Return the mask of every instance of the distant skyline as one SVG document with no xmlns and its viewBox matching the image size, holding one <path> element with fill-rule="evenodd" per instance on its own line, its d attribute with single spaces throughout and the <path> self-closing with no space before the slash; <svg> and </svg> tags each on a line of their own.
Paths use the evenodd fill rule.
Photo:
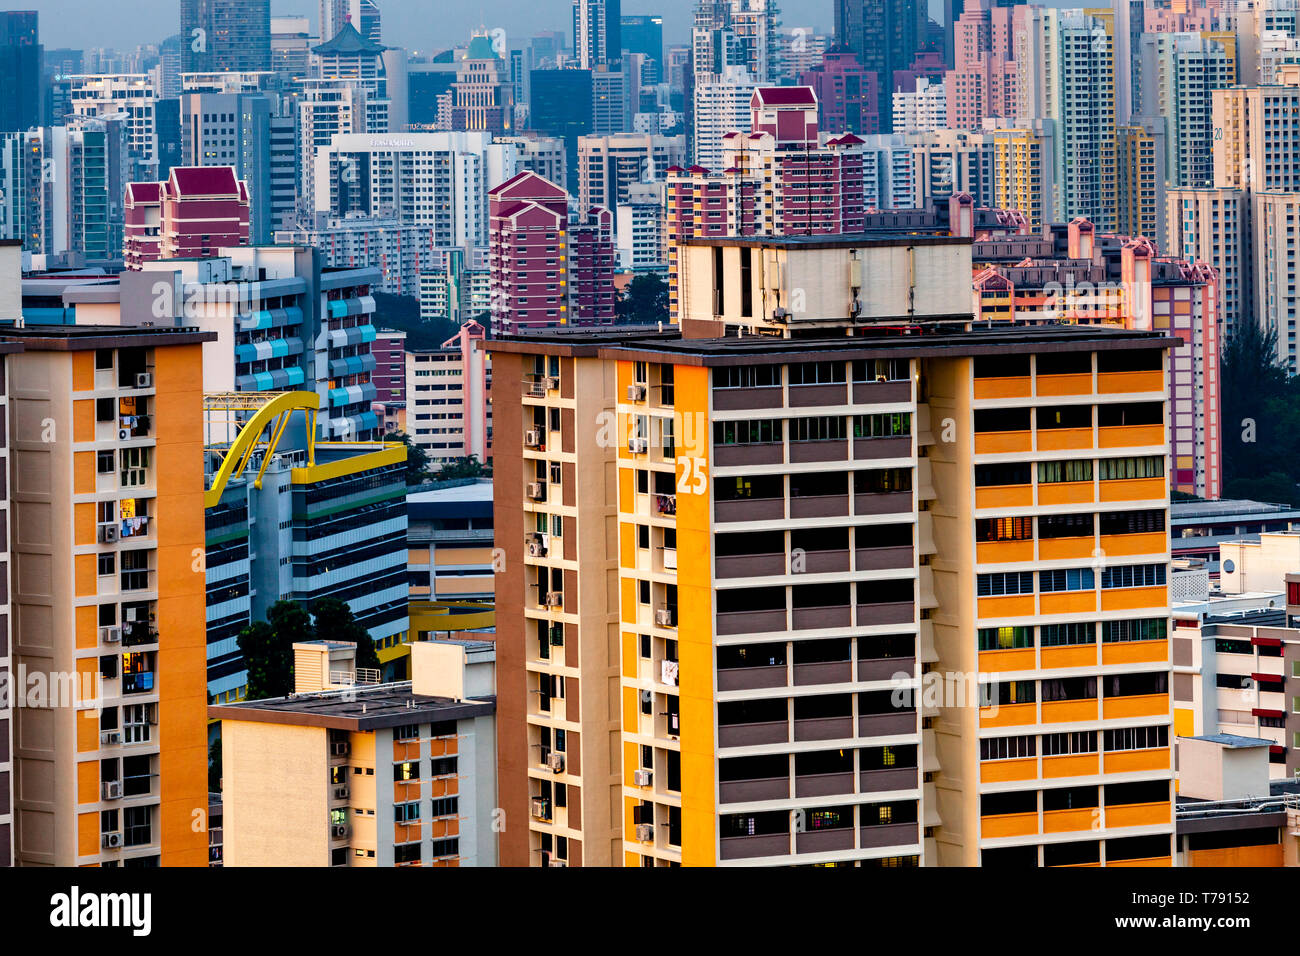
<svg viewBox="0 0 1300 956">
<path fill-rule="evenodd" d="M 570 0 L 479 0 L 463 4 L 442 0 L 377 0 L 383 16 L 384 43 L 414 52 L 439 51 L 465 42 L 475 27 L 504 27 L 513 44 L 515 36 L 526 39 L 542 31 L 572 32 Z M 98 48 L 133 49 L 138 45 L 161 42 L 179 29 L 179 0 L 119 0 L 110 4 L 99 0 L 4 0 L 3 9 L 36 9 L 40 14 L 41 41 L 46 47 L 84 49 Z M 662 14 L 666 43 L 686 43 L 696 0 L 624 0 L 622 13 L 626 15 Z M 799 3 L 790 0 L 782 5 L 782 18 L 787 26 L 808 26 L 830 33 L 833 23 L 833 0 Z M 320 0 L 272 0 L 273 16 L 305 15 L 316 28 Z"/>
</svg>

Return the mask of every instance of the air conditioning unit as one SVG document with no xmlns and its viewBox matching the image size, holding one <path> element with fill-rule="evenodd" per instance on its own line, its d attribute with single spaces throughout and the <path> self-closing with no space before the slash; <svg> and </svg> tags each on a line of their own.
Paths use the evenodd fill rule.
<svg viewBox="0 0 1300 956">
<path fill-rule="evenodd" d="M 107 626 L 99 628 L 100 639 L 101 643 L 117 643 L 121 642 L 122 630 L 119 626 Z"/>
<path fill-rule="evenodd" d="M 119 538 L 119 529 L 116 523 L 106 523 L 98 525 L 98 539 L 99 543 L 107 544 L 116 543 Z"/>
<path fill-rule="evenodd" d="M 333 798 L 337 800 L 343 800 L 348 798 L 350 794 L 349 786 L 345 785 L 333 787 Z"/>
<path fill-rule="evenodd" d="M 560 773 L 564 771 L 565 767 L 565 754 L 561 752 L 552 752 L 547 755 L 546 760 L 547 765 L 554 773 Z"/>
<path fill-rule="evenodd" d="M 349 834 L 349 826 L 346 824 L 333 824 L 331 827 L 331 837 L 335 839 L 346 838 Z"/>
<path fill-rule="evenodd" d="M 550 819 L 550 813 L 549 800 L 543 797 L 532 797 L 530 803 L 531 815 L 536 818 L 543 819 Z"/>
<path fill-rule="evenodd" d="M 122 795 L 122 786 L 120 781 L 104 781 L 102 784 L 102 800 L 113 800 L 120 799 Z"/>
<path fill-rule="evenodd" d="M 124 428 L 120 428 L 118 433 L 119 441 L 125 441 L 130 439 L 131 435 L 129 430 Z"/>
<path fill-rule="evenodd" d="M 647 390 L 645 385 L 641 384 L 632 384 L 627 386 L 627 400 L 631 402 L 643 401 L 646 397 Z"/>
<path fill-rule="evenodd" d="M 545 605 L 548 607 L 562 607 L 563 603 L 563 597 L 562 592 L 556 591 L 548 591 L 545 597 Z"/>
<path fill-rule="evenodd" d="M 101 745 L 119 745 L 122 741 L 122 735 L 120 731 L 116 730 L 102 731 L 100 737 L 101 741 Z"/>
<path fill-rule="evenodd" d="M 535 557 L 545 557 L 547 554 L 547 550 L 544 544 L 539 540 L 534 540 L 527 543 L 527 555 Z"/>
<path fill-rule="evenodd" d="M 350 746 L 348 742 L 342 741 L 338 741 L 331 744 L 331 753 L 336 756 L 345 756 L 349 754 L 350 750 Z"/>
<path fill-rule="evenodd" d="M 629 439 L 628 444 L 629 452 L 633 454 L 645 454 L 648 448 L 648 441 L 644 438 L 633 437 Z"/>
<path fill-rule="evenodd" d="M 676 627 L 675 610 L 671 608 L 659 608 L 655 610 L 655 625 L 662 627 Z"/>
<path fill-rule="evenodd" d="M 542 434 L 540 429 L 530 429 L 525 432 L 524 439 L 525 446 L 529 448 L 539 448 L 542 443 Z"/>
<path fill-rule="evenodd" d="M 652 771 L 645 769 L 636 769 L 633 774 L 634 785 L 640 787 L 648 787 L 652 785 Z"/>
<path fill-rule="evenodd" d="M 151 373 L 145 373 L 137 373 L 135 379 L 135 387 L 139 389 L 153 388 L 153 381 Z"/>
<path fill-rule="evenodd" d="M 542 501 L 545 497 L 545 484 L 541 482 L 531 482 L 526 485 L 526 493 L 528 497 L 535 501 Z"/>
<path fill-rule="evenodd" d="M 102 834 L 102 844 L 105 849 L 114 849 L 121 848 L 123 844 L 122 834 L 119 832 L 110 832 Z"/>
<path fill-rule="evenodd" d="M 637 841 L 644 843 L 649 843 L 654 841 L 654 829 L 653 824 L 645 823 L 635 825 L 635 836 Z"/>
<path fill-rule="evenodd" d="M 544 380 L 544 385 L 547 390 L 554 390 L 559 388 L 559 378 L 555 376 L 547 376 Z"/>
</svg>

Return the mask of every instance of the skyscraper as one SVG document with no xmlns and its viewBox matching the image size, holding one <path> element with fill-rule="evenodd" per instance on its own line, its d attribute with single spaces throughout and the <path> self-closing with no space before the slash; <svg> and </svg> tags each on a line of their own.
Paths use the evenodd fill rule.
<svg viewBox="0 0 1300 956">
<path fill-rule="evenodd" d="M 593 69 L 600 66 L 616 66 L 620 63 L 622 50 L 621 33 L 620 0 L 572 0 L 574 50 L 581 69 Z"/>
<path fill-rule="evenodd" d="M 0 11 L 0 90 L 4 91 L 0 99 L 0 132 L 18 132 L 42 125 L 41 93 L 43 70 L 43 48 L 39 42 L 38 15 L 36 11 Z"/>
<path fill-rule="evenodd" d="M 656 15 L 636 15 L 621 17 L 621 42 L 624 52 L 645 54 L 650 65 L 651 77 L 646 79 L 651 83 L 659 82 L 664 79 L 663 60 L 663 17 Z"/>
<path fill-rule="evenodd" d="M 927 7 L 916 0 L 835 0 L 835 41 L 855 52 L 865 70 L 876 72 L 879 79 L 878 108 L 882 131 L 891 131 L 892 115 L 893 71 L 909 69 L 924 39 Z"/>
<path fill-rule="evenodd" d="M 182 72 L 263 71 L 271 69 L 270 20 L 270 0 L 182 0 L 180 18 Z"/>
</svg>

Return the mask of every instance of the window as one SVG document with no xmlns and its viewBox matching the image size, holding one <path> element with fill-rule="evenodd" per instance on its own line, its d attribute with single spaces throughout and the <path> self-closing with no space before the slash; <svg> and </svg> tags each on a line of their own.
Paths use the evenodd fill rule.
<svg viewBox="0 0 1300 956">
<path fill-rule="evenodd" d="M 1167 620 L 1163 618 L 1109 621 L 1103 623 L 1103 641 L 1108 643 L 1134 641 L 1163 640 L 1167 634 Z"/>
<path fill-rule="evenodd" d="M 1043 736 L 1043 756 L 1057 756 L 1077 754 L 1089 754 L 1097 752 L 1097 739 L 1096 732 L 1049 733 Z"/>
<path fill-rule="evenodd" d="M 715 389 L 734 388 L 779 387 L 781 383 L 780 378 L 780 366 L 772 365 L 763 366 L 732 366 L 715 368 L 713 372 L 713 385 Z"/>
<path fill-rule="evenodd" d="M 115 455 L 115 450 L 101 450 L 97 452 L 97 474 L 106 474 L 111 473 L 116 470 Z"/>
<path fill-rule="evenodd" d="M 791 441 L 811 441 L 844 440 L 846 436 L 846 428 L 845 419 L 841 417 L 810 417 L 791 419 Z"/>
<path fill-rule="evenodd" d="M 1094 573 L 1089 567 L 1079 569 L 1059 569 L 1039 572 L 1039 584 L 1041 592 L 1078 591 L 1090 590 L 1095 587 Z"/>
<path fill-rule="evenodd" d="M 1034 736 L 1030 735 L 984 739 L 980 741 L 980 760 L 990 760 L 1016 759 L 1036 756 L 1036 741 Z"/>
<path fill-rule="evenodd" d="M 1042 698 L 1045 702 L 1094 699 L 1097 695 L 1097 679 L 1093 677 L 1046 679 L 1041 682 Z"/>
<path fill-rule="evenodd" d="M 853 381 L 858 382 L 878 382 L 907 380 L 910 376 L 910 362 L 905 359 L 878 359 L 857 360 L 853 362 Z"/>
<path fill-rule="evenodd" d="M 1092 460 L 1070 460 L 1068 461 L 1059 461 L 1039 462 L 1037 466 L 1038 478 L 1039 483 L 1049 483 L 1087 481 L 1091 481 L 1093 476 Z"/>
<path fill-rule="evenodd" d="M 714 443 L 720 445 L 776 443 L 781 442 L 783 437 L 782 422 L 777 419 L 726 421 L 714 422 Z"/>
<path fill-rule="evenodd" d="M 1032 538 L 1032 518 L 1023 516 L 1014 517 L 978 519 L 976 523 L 977 540 L 983 542 L 1021 540 L 1026 540 Z"/>
<path fill-rule="evenodd" d="M 790 386 L 803 385 L 832 384 L 845 382 L 846 372 L 844 362 L 814 362 L 808 363 L 790 364 L 789 369 L 789 382 Z"/>
<path fill-rule="evenodd" d="M 422 845 L 419 841 L 413 843 L 399 844 L 395 844 L 393 848 L 393 859 L 395 864 L 415 863 L 421 861 L 421 855 Z"/>
<path fill-rule="evenodd" d="M 1163 510 L 1139 510 L 1135 511 L 1110 512 L 1100 515 L 1100 534 L 1109 535 L 1160 532 L 1165 530 L 1165 514 Z"/>
<path fill-rule="evenodd" d="M 394 804 L 395 820 L 398 823 L 405 823 L 420 820 L 420 801 L 411 801 L 409 802 Z"/>
<path fill-rule="evenodd" d="M 1027 463 L 1001 463 L 997 464 L 975 465 L 975 478 L 977 487 L 1016 485 L 1028 485 L 1031 481 L 1031 466 Z"/>
<path fill-rule="evenodd" d="M 417 780 L 420 776 L 420 765 L 419 760 L 396 763 L 394 766 L 394 781 Z"/>
<path fill-rule="evenodd" d="M 1095 625 L 1090 622 L 1069 622 L 1057 624 L 1044 625 L 1040 627 L 1040 642 L 1043 647 L 1085 645 L 1095 643 Z"/>
<path fill-rule="evenodd" d="M 911 436 L 911 417 L 910 413 L 878 413 L 854 416 L 854 438 L 882 438 Z"/>
<path fill-rule="evenodd" d="M 115 573 L 116 564 L 115 560 L 116 556 L 115 553 L 110 552 L 98 554 L 98 574 L 101 576 L 111 575 Z"/>
<path fill-rule="evenodd" d="M 1099 479 L 1104 480 L 1113 480 L 1164 477 L 1164 458 L 1157 456 L 1136 457 L 1098 460 Z"/>
<path fill-rule="evenodd" d="M 1146 726 L 1104 731 L 1104 747 L 1107 752 L 1163 748 L 1168 746 L 1168 726 Z"/>
<path fill-rule="evenodd" d="M 978 649 L 982 651 L 1008 649 L 1020 649 L 1033 647 L 1033 628 L 1020 626 L 1004 626 L 993 628 L 981 628 L 978 632 Z"/>
<path fill-rule="evenodd" d="M 1102 572 L 1102 588 L 1122 588 L 1163 586 L 1166 579 L 1166 566 L 1162 564 L 1150 564 L 1146 565 L 1130 565 L 1104 568 Z"/>
<path fill-rule="evenodd" d="M 1091 537 L 1094 532 L 1094 515 L 1090 513 L 1047 515 L 1038 517 L 1038 533 L 1041 538 Z"/>
<path fill-rule="evenodd" d="M 1009 681 L 1004 682 L 981 685 L 981 706 L 1004 705 L 1010 705 L 1036 702 L 1036 690 L 1034 681 Z"/>
<path fill-rule="evenodd" d="M 977 593 L 980 597 L 1024 594 L 1033 594 L 1033 572 L 996 572 L 978 575 L 977 584 Z"/>
</svg>

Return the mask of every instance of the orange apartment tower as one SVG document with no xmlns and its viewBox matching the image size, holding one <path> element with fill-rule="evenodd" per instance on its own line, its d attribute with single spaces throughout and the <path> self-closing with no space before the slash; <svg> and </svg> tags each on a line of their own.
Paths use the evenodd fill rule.
<svg viewBox="0 0 1300 956">
<path fill-rule="evenodd" d="M 506 568 L 497 583 L 499 760 L 502 865 L 1170 866 L 1174 852 L 1168 597 L 1168 351 L 1178 341 L 1160 332 L 1093 327 L 972 328 L 968 241 L 957 237 L 861 236 L 688 240 L 679 246 L 681 328 L 527 333 L 491 341 L 496 382 L 495 525 Z"/>
<path fill-rule="evenodd" d="M 48 681 L 50 697 L 14 709 L 14 855 L 17 865 L 102 866 L 207 865 L 207 774 L 202 345 L 215 336 L 191 330 L 86 326 L 31 326 L 4 332 L 22 350 L 7 357 L 13 632 L 12 667 Z"/>
</svg>

